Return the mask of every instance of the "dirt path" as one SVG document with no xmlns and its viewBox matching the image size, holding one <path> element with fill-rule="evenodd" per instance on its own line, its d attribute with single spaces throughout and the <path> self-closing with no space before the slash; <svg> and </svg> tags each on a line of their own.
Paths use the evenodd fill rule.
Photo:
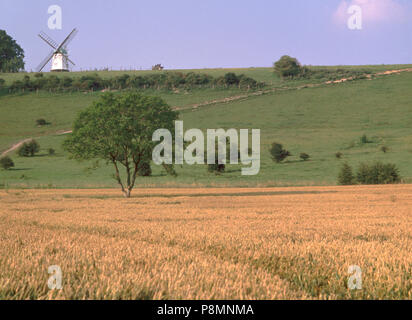
<svg viewBox="0 0 412 320">
<path fill-rule="evenodd" d="M 301 90 L 299 89 L 318 87 L 324 85 L 336 84 L 343 83 L 348 81 L 355 80 L 352 76 L 348 78 L 344 78 L 332 81 L 320 82 L 322 83 L 307 84 L 295 87 L 272 88 L 266 90 L 262 90 L 250 93 L 213 100 L 203 102 L 198 104 L 194 104 L 189 106 L 183 107 L 174 107 L 175 110 L 186 110 L 190 109 L 194 110 L 200 107 L 212 105 L 217 104 L 226 103 L 243 100 L 251 97 L 264 95 L 276 92 L 292 90 Z M 404 72 L 412 72 L 412 68 L 408 68 L 404 69 L 390 70 L 387 71 L 364 75 L 369 79 L 372 79 L 373 76 L 377 76 L 394 74 L 398 74 Z"/>
<path fill-rule="evenodd" d="M 35 138 L 28 138 L 23 140 L 22 140 L 13 145 L 8 149 L 4 151 L 0 154 L 0 157 L 2 157 L 13 151 L 17 149 L 26 142 L 28 142 Z M 67 134 L 72 132 L 72 130 L 60 130 L 56 132 L 55 131 L 54 135 L 62 135 Z"/>
<path fill-rule="evenodd" d="M 342 83 L 353 80 L 355 78 L 351 77 L 337 80 L 313 84 L 307 84 L 295 87 L 273 88 L 235 96 L 227 97 L 222 99 L 218 99 L 207 101 L 201 103 L 190 105 L 186 107 L 173 107 L 174 110 L 186 110 L 190 109 L 195 110 L 201 107 L 213 105 L 217 104 L 221 104 L 244 100 L 255 96 L 259 96 L 276 92 L 294 90 L 299 90 L 305 88 L 309 88 L 318 87 L 326 84 L 326 85 Z M 372 79 L 372 76 L 389 75 L 394 74 L 398 74 L 404 72 L 412 72 L 412 68 L 407 68 L 403 69 L 391 70 L 366 75 L 367 79 Z M 31 140 L 33 138 L 27 138 L 13 145 L 8 149 L 1 153 L 0 158 L 15 150 L 21 146 L 24 143 Z M 61 130 L 54 133 L 54 135 L 62 135 L 67 134 L 72 132 L 72 130 Z"/>
</svg>

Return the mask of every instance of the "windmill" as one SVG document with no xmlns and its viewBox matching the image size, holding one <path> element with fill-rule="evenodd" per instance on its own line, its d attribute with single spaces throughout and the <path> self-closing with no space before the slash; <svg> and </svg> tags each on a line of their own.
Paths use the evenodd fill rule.
<svg viewBox="0 0 412 320">
<path fill-rule="evenodd" d="M 74 62 L 69 59 L 68 56 L 67 46 L 74 38 L 78 31 L 75 28 L 65 39 L 59 46 L 53 39 L 43 32 L 39 32 L 38 36 L 49 45 L 53 49 L 39 65 L 35 70 L 40 73 L 50 60 L 52 60 L 51 72 L 60 72 L 69 71 L 69 63 L 75 66 Z"/>
</svg>

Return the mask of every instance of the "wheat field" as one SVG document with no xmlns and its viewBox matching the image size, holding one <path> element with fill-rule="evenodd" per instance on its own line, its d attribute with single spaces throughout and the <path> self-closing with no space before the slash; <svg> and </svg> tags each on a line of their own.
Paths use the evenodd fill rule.
<svg viewBox="0 0 412 320">
<path fill-rule="evenodd" d="M 123 199 L 119 190 L 0 190 L 0 299 L 412 299 L 412 227 L 411 223 L 412 185 L 390 186 L 321 187 L 245 189 L 154 189 L 135 190 L 131 199 Z M 353 264 L 362 269 L 362 289 L 349 290 L 347 283 L 349 276 L 348 269 Z M 47 268 L 52 265 L 60 266 L 62 273 L 62 289 L 49 290 L 47 283 L 50 276 Z"/>
</svg>

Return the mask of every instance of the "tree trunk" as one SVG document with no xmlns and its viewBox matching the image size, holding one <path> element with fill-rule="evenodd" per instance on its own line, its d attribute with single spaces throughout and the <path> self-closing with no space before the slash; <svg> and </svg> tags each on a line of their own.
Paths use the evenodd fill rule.
<svg viewBox="0 0 412 320">
<path fill-rule="evenodd" d="M 127 187 L 123 192 L 124 197 L 126 198 L 130 198 L 131 194 L 131 189 L 130 191 Z"/>
</svg>

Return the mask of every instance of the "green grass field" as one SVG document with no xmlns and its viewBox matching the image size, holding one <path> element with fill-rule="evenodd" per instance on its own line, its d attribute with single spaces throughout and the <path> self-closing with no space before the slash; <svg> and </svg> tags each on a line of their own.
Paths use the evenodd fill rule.
<svg viewBox="0 0 412 320">
<path fill-rule="evenodd" d="M 175 166 L 179 176 L 175 178 L 166 176 L 162 169 L 153 165 L 153 177 L 138 179 L 137 186 L 273 186 L 306 185 L 334 185 L 340 167 L 345 160 L 355 167 L 362 161 L 380 160 L 397 164 L 405 181 L 412 182 L 412 168 L 410 161 L 412 154 L 412 131 L 412 92 L 410 88 L 412 72 L 380 77 L 372 80 L 361 80 L 333 85 L 271 93 L 229 103 L 224 103 L 181 111 L 180 117 L 184 122 L 185 129 L 196 128 L 250 128 L 261 129 L 261 170 L 258 176 L 241 176 L 240 166 L 228 166 L 226 173 L 218 176 L 208 173 L 205 166 Z M 20 158 L 14 153 L 10 153 L 16 166 L 13 170 L 0 170 L 0 186 L 15 187 L 64 187 L 68 188 L 115 187 L 116 183 L 112 177 L 113 168 L 102 163 L 100 168 L 91 170 L 91 163 L 71 161 L 61 148 L 61 144 L 65 137 L 55 135 L 57 131 L 70 129 L 76 115 L 102 93 L 61 93 L 53 94 L 45 92 L 8 95 L 3 92 L 0 98 L 0 152 L 22 139 L 35 137 L 41 145 L 42 151 L 34 158 Z M 173 92 L 146 90 L 145 94 L 162 96 L 171 106 L 183 107 L 203 102 L 237 95 L 245 92 L 234 89 L 196 89 L 198 90 Z M 230 72 L 243 73 L 257 80 L 266 82 L 268 87 L 296 86 L 297 82 L 283 82 L 273 74 L 271 68 L 252 68 L 248 69 L 209 69 L 196 71 L 209 73 L 215 76 Z M 282 143 L 293 155 L 285 163 L 277 164 L 270 159 L 268 148 L 273 141 Z M 411 67 L 410 66 L 363 66 L 375 72 Z M 23 76 L 15 74 L 0 74 L 9 83 Z M 39 118 L 44 118 L 52 124 L 38 128 L 34 122 Z M 304 162 L 298 158 L 301 151 L 310 154 L 311 160 Z M 126 72 L 98 72 L 102 77 L 118 75 Z M 358 142 L 364 133 L 373 142 L 365 144 Z M 57 151 L 55 156 L 47 156 L 47 148 L 53 148 Z M 335 154 L 338 150 L 344 154 L 341 160 L 336 159 Z M 379 150 L 384 145 L 390 148 L 386 154 Z"/>
</svg>

